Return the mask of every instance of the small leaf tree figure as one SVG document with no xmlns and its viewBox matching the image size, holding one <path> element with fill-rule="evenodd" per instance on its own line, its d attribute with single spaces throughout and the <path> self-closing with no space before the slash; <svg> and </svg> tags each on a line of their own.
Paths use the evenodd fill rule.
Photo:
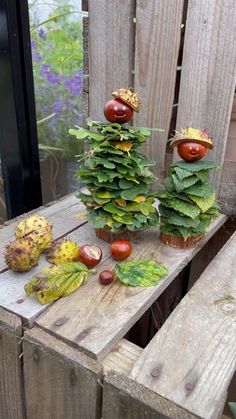
<svg viewBox="0 0 236 419">
<path fill-rule="evenodd" d="M 147 158 L 140 153 L 140 148 L 150 135 L 151 129 L 131 126 L 126 123 L 132 118 L 133 111 L 139 112 L 140 101 L 137 94 L 131 89 L 122 88 L 112 93 L 115 98 L 105 103 L 104 113 L 109 123 L 88 121 L 88 127 L 96 129 L 92 131 L 81 128 L 68 131 L 79 140 L 89 139 L 90 150 L 82 158 L 86 160 L 84 166 L 79 169 L 78 174 L 87 187 L 88 192 L 84 193 L 80 192 L 79 197 L 87 208 L 88 219 L 96 229 L 96 234 L 108 242 L 118 238 L 129 238 L 133 233 L 152 226 L 157 226 L 159 222 L 159 214 L 153 205 L 155 200 L 154 195 L 150 189 L 156 178 L 149 168 L 157 163 Z"/>
</svg>

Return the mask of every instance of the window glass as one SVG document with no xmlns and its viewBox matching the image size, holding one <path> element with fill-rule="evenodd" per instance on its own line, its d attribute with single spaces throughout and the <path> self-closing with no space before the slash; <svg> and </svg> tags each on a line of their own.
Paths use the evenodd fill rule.
<svg viewBox="0 0 236 419">
<path fill-rule="evenodd" d="M 81 11 L 81 0 L 28 0 L 29 7 L 31 39 L 35 94 L 40 161 L 43 202 L 48 202 L 74 191 L 79 188 L 78 180 L 75 176 L 77 165 L 75 155 L 82 154 L 81 145 L 68 132 L 69 128 L 82 124 L 83 116 L 83 25 L 82 20 L 84 15 Z"/>
</svg>

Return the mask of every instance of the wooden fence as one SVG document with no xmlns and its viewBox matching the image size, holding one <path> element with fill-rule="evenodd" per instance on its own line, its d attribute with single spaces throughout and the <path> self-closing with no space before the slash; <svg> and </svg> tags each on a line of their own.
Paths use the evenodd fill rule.
<svg viewBox="0 0 236 419">
<path fill-rule="evenodd" d="M 87 0 L 88 17 L 89 83 L 89 94 L 88 105 L 90 118 L 103 119 L 103 108 L 105 101 L 111 98 L 111 93 L 115 88 L 123 86 L 133 86 L 139 93 L 142 99 L 141 112 L 135 118 L 134 123 L 141 126 L 158 127 L 165 129 L 164 133 L 155 133 L 144 151 L 158 161 L 157 174 L 161 180 L 164 176 L 167 166 L 167 141 L 174 132 L 189 123 L 196 127 L 207 129 L 214 138 L 215 147 L 208 157 L 215 159 L 220 167 L 224 166 L 236 79 L 236 50 L 235 46 L 236 26 L 236 8 L 234 0 L 146 0 Z M 232 213 L 235 206 L 232 202 L 232 192 L 236 197 L 236 188 L 234 184 L 229 190 L 224 183 L 236 176 L 236 162 L 231 161 L 230 172 L 226 166 L 226 177 L 222 170 L 216 172 L 212 180 L 219 193 L 219 198 L 225 213 Z M 224 186 L 221 182 L 223 172 Z"/>
</svg>

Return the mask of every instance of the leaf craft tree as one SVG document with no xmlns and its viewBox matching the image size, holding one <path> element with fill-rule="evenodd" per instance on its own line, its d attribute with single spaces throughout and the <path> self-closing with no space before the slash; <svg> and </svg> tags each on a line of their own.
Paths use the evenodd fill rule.
<svg viewBox="0 0 236 419">
<path fill-rule="evenodd" d="M 82 128 L 68 130 L 79 140 L 89 139 L 90 150 L 81 157 L 85 160 L 83 167 L 79 168 L 78 174 L 88 188 L 88 192 L 84 193 L 80 192 L 78 196 L 87 208 L 88 219 L 96 229 L 96 234 L 108 242 L 118 238 L 129 238 L 132 233 L 148 227 L 157 226 L 159 222 L 159 214 L 153 205 L 155 200 L 154 194 L 149 190 L 156 178 L 149 168 L 157 163 L 147 158 L 140 153 L 140 149 L 151 133 L 150 128 L 136 127 L 126 124 L 132 117 L 134 111 L 139 112 L 140 101 L 136 93 L 131 89 L 121 89 L 113 92 L 114 98 L 105 104 L 104 113 L 109 123 L 100 122 L 88 120 L 88 125 L 93 131 Z"/>
<path fill-rule="evenodd" d="M 213 219 L 219 215 L 219 212 L 214 188 L 209 183 L 209 172 L 217 167 L 213 161 L 205 160 L 201 160 L 208 149 L 213 147 L 212 140 L 205 130 L 201 130 L 188 127 L 177 133 L 171 142 L 172 147 L 178 146 L 178 152 L 184 160 L 178 161 L 170 165 L 168 175 L 164 182 L 165 190 L 156 194 L 160 202 L 159 209 L 161 220 L 160 228 L 161 232 L 160 238 L 166 244 L 173 247 L 182 248 L 194 247 L 197 243 L 204 235 Z"/>
</svg>

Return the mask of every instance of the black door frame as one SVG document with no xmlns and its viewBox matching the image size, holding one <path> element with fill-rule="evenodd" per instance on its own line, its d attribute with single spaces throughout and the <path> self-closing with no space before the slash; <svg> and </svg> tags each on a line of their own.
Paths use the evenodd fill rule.
<svg viewBox="0 0 236 419">
<path fill-rule="evenodd" d="M 42 204 L 39 157 L 34 92 L 29 23 L 28 6 L 28 0 L 0 0 L 0 152 L 8 218 L 12 218 L 39 206 Z"/>
</svg>

